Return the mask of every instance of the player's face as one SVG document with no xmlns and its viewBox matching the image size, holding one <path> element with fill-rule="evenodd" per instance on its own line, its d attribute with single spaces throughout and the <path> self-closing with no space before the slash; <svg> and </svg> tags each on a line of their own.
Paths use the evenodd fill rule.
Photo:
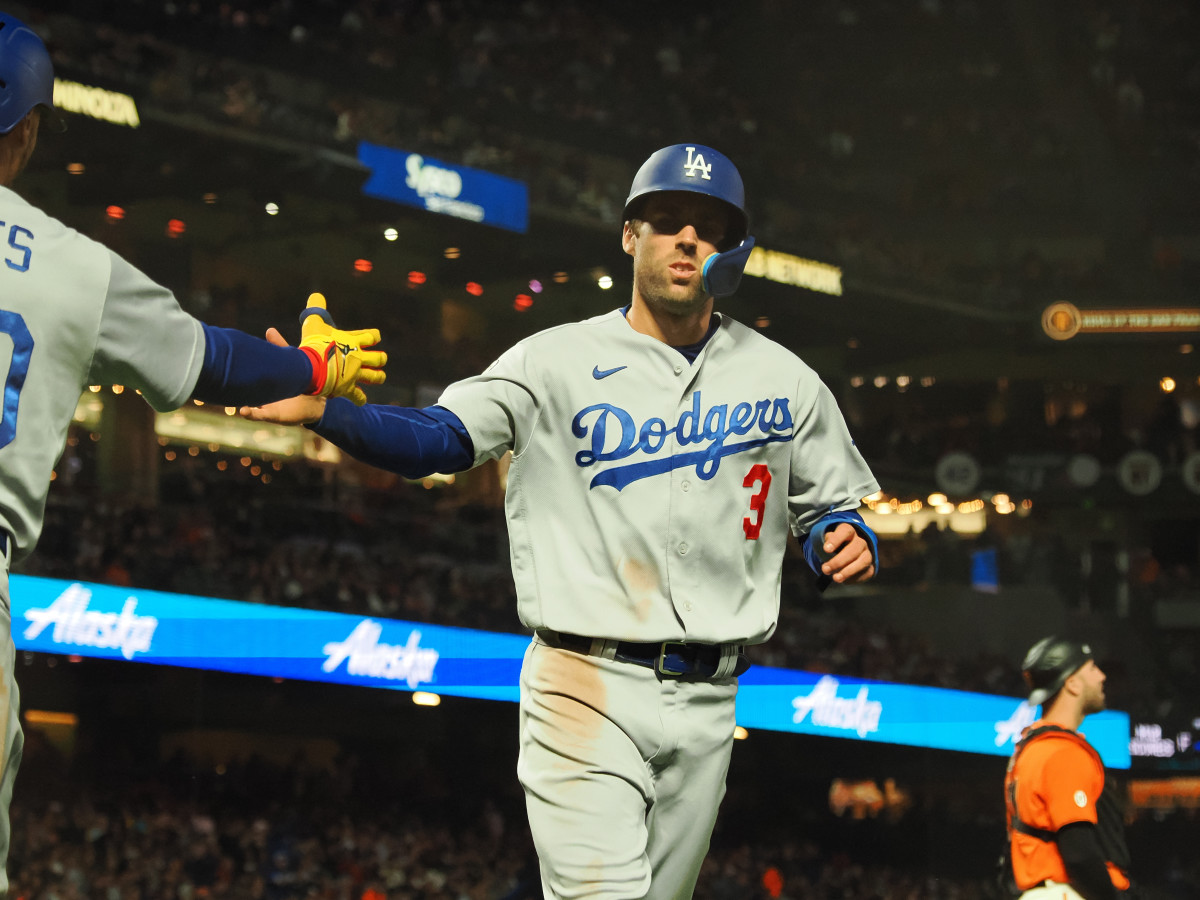
<svg viewBox="0 0 1200 900">
<path fill-rule="evenodd" d="M 700 312 L 711 299 L 702 287 L 701 265 L 724 241 L 728 226 L 728 217 L 720 201 L 696 193 L 681 191 L 657 193 L 651 196 L 642 209 L 640 218 L 626 223 L 623 235 L 623 247 L 634 259 L 634 294 L 654 310 L 674 315 L 686 315 Z"/>
<path fill-rule="evenodd" d="M 1082 681 L 1083 686 L 1081 694 L 1084 716 L 1099 712 L 1106 708 L 1106 699 L 1104 689 L 1106 677 L 1102 670 L 1090 659 L 1076 674 Z"/>
</svg>

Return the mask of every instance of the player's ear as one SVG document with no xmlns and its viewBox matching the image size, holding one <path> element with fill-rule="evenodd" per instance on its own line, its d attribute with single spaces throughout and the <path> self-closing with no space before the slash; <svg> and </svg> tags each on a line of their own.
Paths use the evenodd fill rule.
<svg viewBox="0 0 1200 900">
<path fill-rule="evenodd" d="M 637 220 L 626 220 L 623 226 L 622 237 L 622 247 L 627 254 L 633 256 L 636 239 L 636 228 L 641 223 Z"/>
</svg>

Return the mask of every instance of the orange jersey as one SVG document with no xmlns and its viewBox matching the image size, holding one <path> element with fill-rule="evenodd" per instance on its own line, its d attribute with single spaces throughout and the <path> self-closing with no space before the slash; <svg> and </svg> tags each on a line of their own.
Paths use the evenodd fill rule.
<svg viewBox="0 0 1200 900">
<path fill-rule="evenodd" d="M 1005 785 L 1007 813 L 1013 872 L 1018 887 L 1024 890 L 1048 880 L 1070 883 L 1053 834 L 1066 825 L 1082 822 L 1097 824 L 1099 820 L 1098 804 L 1105 785 L 1105 771 L 1099 755 L 1083 737 L 1076 732 L 1052 726 L 1042 733 L 1031 735 L 1048 723 L 1038 721 L 1024 731 L 1031 738 L 1021 744 L 1009 764 Z M 1111 860 L 1107 865 L 1114 886 L 1122 890 L 1130 887 L 1127 876 Z M 1040 836 L 1024 833 L 1013 825 L 1015 821 L 1028 828 L 1046 833 Z"/>
</svg>

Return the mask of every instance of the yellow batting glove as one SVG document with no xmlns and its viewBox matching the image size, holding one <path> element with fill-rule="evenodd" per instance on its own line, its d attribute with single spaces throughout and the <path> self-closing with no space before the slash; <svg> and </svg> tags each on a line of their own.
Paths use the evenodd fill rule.
<svg viewBox="0 0 1200 900">
<path fill-rule="evenodd" d="M 367 397 L 358 384 L 382 384 L 386 377 L 382 369 L 386 362 L 386 352 L 363 349 L 379 343 L 380 333 L 378 329 L 365 329 L 350 331 L 336 329 L 327 308 L 325 297 L 319 293 L 311 293 L 301 317 L 302 329 L 300 347 L 309 356 L 314 368 L 314 379 L 309 394 L 324 397 L 346 397 L 359 406 L 365 405 Z"/>
</svg>

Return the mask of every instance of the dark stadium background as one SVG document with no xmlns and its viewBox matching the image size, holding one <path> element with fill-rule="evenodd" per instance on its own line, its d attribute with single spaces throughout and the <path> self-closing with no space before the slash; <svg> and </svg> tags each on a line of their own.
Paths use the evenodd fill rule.
<svg viewBox="0 0 1200 900">
<path fill-rule="evenodd" d="M 141 120 L 136 129 L 72 113 L 66 135 L 45 134 L 18 191 L 74 227 L 110 245 L 174 291 L 203 320 L 257 333 L 274 324 L 295 339 L 297 311 L 310 290 L 323 290 L 341 323 L 382 328 L 389 378 L 372 400 L 422 405 L 526 334 L 627 303 L 630 267 L 618 244 L 620 206 L 636 165 L 658 146 L 690 139 L 725 151 L 745 174 L 753 229 L 763 246 L 842 269 L 841 297 L 751 277 L 719 308 L 799 352 L 831 386 L 884 489 L 903 504 L 941 489 L 935 464 L 957 450 L 979 461 L 981 484 L 955 500 L 1004 492 L 1033 506 L 962 536 L 920 529 L 884 539 L 885 570 L 870 589 L 818 595 L 797 558 L 787 562 L 781 631 L 758 658 L 769 664 L 1020 696 L 1019 655 L 1042 634 L 1062 628 L 1092 640 L 1109 675 L 1110 704 L 1177 742 L 1174 758 L 1137 757 L 1123 780 L 1181 781 L 1171 805 L 1130 814 L 1134 869 L 1151 897 L 1198 897 L 1196 753 L 1182 736 L 1200 732 L 1200 495 L 1185 482 L 1200 419 L 1198 333 L 1045 335 L 1041 312 L 1056 301 L 1087 309 L 1193 309 L 1200 306 L 1200 63 L 1194 49 L 1195 6 L 1185 1 L 759 0 L 738 4 L 398 2 L 0 2 L 44 34 L 61 78 L 134 97 Z M 520 896 L 530 852 L 515 773 L 516 707 L 450 697 L 434 710 L 413 706 L 411 695 L 25 653 L 18 666 L 23 708 L 72 714 L 76 724 L 32 726 L 14 801 L 13 897 L 499 898 Z M 155 441 L 153 416 L 135 397 L 105 394 L 103 413 L 75 428 L 53 490 L 44 541 L 23 572 L 353 612 L 381 608 L 398 617 L 517 632 L 495 466 L 442 486 L 409 483 L 354 464 L 274 459 L 201 442 Z M 987 897 L 1001 837 L 1003 759 L 755 731 L 736 747 L 724 809 L 697 897 Z M 530 185 L 530 229 L 522 235 L 368 198 L 354 156 L 358 139 L 508 176 Z M 1135 448 L 1161 461 L 1161 486 L 1142 496 L 1121 485 L 1117 466 Z M 1063 475 L 1075 454 L 1096 458 L 1101 476 L 1086 487 Z M 997 584 L 972 582 L 972 554 L 996 552 Z"/>
</svg>

